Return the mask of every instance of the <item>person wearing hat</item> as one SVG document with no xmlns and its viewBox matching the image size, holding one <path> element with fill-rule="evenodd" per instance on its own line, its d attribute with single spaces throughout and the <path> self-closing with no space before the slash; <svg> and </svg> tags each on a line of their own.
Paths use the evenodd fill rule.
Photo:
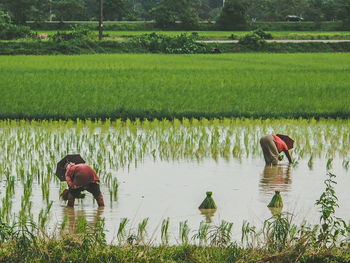
<svg viewBox="0 0 350 263">
<path fill-rule="evenodd" d="M 69 188 L 64 190 L 61 195 L 62 199 L 68 202 L 67 206 L 74 207 L 75 198 L 80 198 L 84 196 L 81 192 L 85 190 L 89 192 L 93 195 L 97 202 L 98 206 L 102 207 L 104 204 L 103 196 L 100 190 L 100 186 L 99 185 L 100 181 L 97 175 L 95 170 L 88 165 L 83 163 L 77 164 L 70 162 L 68 162 L 65 166 L 66 171 L 65 176 L 66 181 Z"/>
<path fill-rule="evenodd" d="M 289 136 L 278 134 L 270 134 L 262 137 L 261 136 L 260 143 L 263 152 L 266 165 L 277 165 L 278 163 L 279 157 L 279 153 L 284 152 L 290 164 L 291 163 L 293 162 L 289 153 L 289 150 L 293 148 L 293 144 L 294 142 Z"/>
</svg>

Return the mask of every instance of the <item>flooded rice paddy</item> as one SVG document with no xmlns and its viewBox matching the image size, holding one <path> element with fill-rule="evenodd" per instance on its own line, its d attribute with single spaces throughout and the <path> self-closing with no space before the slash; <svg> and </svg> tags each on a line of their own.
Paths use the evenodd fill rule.
<svg viewBox="0 0 350 263">
<path fill-rule="evenodd" d="M 337 175 L 336 194 L 340 200 L 336 215 L 348 221 L 350 216 L 349 174 L 348 170 L 350 157 L 350 122 L 342 120 L 211 120 L 183 120 L 170 121 L 113 121 L 99 122 L 45 121 L 41 122 L 0 121 L 1 150 L 0 155 L 0 215 L 3 221 L 24 220 L 32 219 L 48 231 L 57 231 L 64 225 L 73 232 L 82 215 L 91 225 L 103 218 L 108 241 L 116 241 L 120 223 L 127 218 L 127 235 L 136 234 L 140 223 L 148 218 L 146 226 L 147 238 L 157 243 L 160 239 L 162 222 L 169 218 L 170 239 L 175 243 L 179 238 L 179 224 L 186 221 L 191 230 L 198 229 L 201 221 L 218 225 L 222 220 L 233 222 L 233 233 L 240 239 L 240 230 L 244 219 L 257 227 L 273 213 L 266 207 L 276 190 L 281 191 L 284 204 L 283 211 L 292 213 L 296 224 L 305 220 L 310 223 L 318 223 L 319 213 L 315 203 L 325 188 L 323 183 L 329 171 Z M 74 209 L 67 208 L 58 195 L 66 186 L 65 182 L 61 183 L 54 174 L 57 162 L 68 153 L 80 153 L 90 165 L 94 167 L 100 176 L 102 190 L 106 205 L 104 209 L 99 209 L 89 193 L 84 200 L 77 201 Z M 295 163 L 288 165 L 286 157 L 276 167 L 266 167 L 259 142 L 261 136 L 272 133 L 285 133 L 295 139 L 295 149 L 290 150 Z M 211 191 L 218 208 L 214 213 L 204 213 L 197 208 L 205 197 L 206 191 Z"/>
</svg>

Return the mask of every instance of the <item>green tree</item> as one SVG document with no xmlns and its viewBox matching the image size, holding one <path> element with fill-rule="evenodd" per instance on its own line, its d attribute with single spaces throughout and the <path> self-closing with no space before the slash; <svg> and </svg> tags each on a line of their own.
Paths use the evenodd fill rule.
<svg viewBox="0 0 350 263">
<path fill-rule="evenodd" d="M 0 8 L 0 24 L 7 24 L 11 22 L 11 18 L 9 14 L 8 13 L 3 11 Z"/>
<path fill-rule="evenodd" d="M 221 13 L 217 21 L 218 26 L 220 29 L 229 30 L 241 30 L 246 28 L 247 24 L 246 20 L 247 2 L 244 0 L 226 0 L 223 8 L 222 9 Z"/>
<path fill-rule="evenodd" d="M 211 18 L 211 9 L 209 5 L 208 1 L 199 0 L 195 0 L 194 3 L 194 7 L 198 16 L 201 20 L 210 20 Z"/>
<path fill-rule="evenodd" d="M 219 8 L 223 6 L 223 2 L 225 1 L 221 0 L 208 0 L 208 4 L 210 8 L 214 9 L 215 8 Z"/>
<path fill-rule="evenodd" d="M 85 12 L 86 11 L 84 2 L 80 0 L 56 0 L 51 3 L 52 12 L 53 12 L 57 20 L 61 21 L 74 20 L 84 20 L 86 19 Z"/>
<path fill-rule="evenodd" d="M 122 20 L 125 16 L 127 13 L 126 7 L 124 1 L 122 0 L 104 0 L 104 19 L 107 20 Z"/>
<path fill-rule="evenodd" d="M 157 27 L 162 28 L 174 28 L 179 20 L 181 28 L 186 29 L 191 29 L 195 28 L 198 24 L 198 17 L 196 13 L 194 8 L 193 8 L 191 0 L 176 0 L 178 1 L 170 0 L 161 0 L 160 4 L 151 11 L 154 17 Z"/>
<path fill-rule="evenodd" d="M 349 30 L 350 30 L 350 0 L 339 0 L 337 7 L 338 13 L 337 11 L 337 16 L 343 23 L 343 28 Z"/>
<path fill-rule="evenodd" d="M 30 16 L 32 8 L 35 4 L 36 0 L 2 0 L 4 9 L 9 12 L 12 17 L 15 24 L 25 24 L 26 20 L 28 20 Z"/>
</svg>

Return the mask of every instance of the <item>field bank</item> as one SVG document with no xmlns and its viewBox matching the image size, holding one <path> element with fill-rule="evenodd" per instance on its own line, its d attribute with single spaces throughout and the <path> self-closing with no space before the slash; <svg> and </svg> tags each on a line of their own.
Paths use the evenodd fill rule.
<svg viewBox="0 0 350 263">
<path fill-rule="evenodd" d="M 229 54 L 207 55 L 133 55 L 129 54 L 119 55 L 40 56 L 0 56 L 0 90 L 2 97 L 0 108 L 0 117 L 4 119 L 9 118 L 43 119 L 132 118 L 177 118 L 249 117 L 262 118 L 335 117 L 348 118 L 350 113 L 348 88 L 350 81 L 350 55 L 346 53 L 330 54 L 319 53 L 315 54 Z"/>
</svg>

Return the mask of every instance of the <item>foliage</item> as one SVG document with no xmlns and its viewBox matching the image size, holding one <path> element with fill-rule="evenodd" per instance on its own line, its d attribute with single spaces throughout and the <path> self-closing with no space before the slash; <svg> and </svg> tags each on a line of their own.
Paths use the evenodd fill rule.
<svg viewBox="0 0 350 263">
<path fill-rule="evenodd" d="M 196 42 L 197 36 L 196 34 L 186 35 L 188 34 L 183 34 L 173 37 L 168 36 L 155 33 L 148 34 L 142 35 L 131 40 L 132 44 L 138 45 L 152 53 L 159 53 L 182 54 L 205 53 L 210 52 L 206 46 L 206 45 Z"/>
<path fill-rule="evenodd" d="M 246 29 L 247 25 L 246 18 L 246 14 L 247 6 L 246 1 L 240 0 L 226 0 L 223 7 L 220 15 L 217 21 L 218 26 L 220 29 L 229 30 L 241 30 Z"/>
<path fill-rule="evenodd" d="M 16 24 L 25 24 L 25 21 L 30 17 L 31 11 L 35 1 L 31 0 L 3 0 L 2 3 L 4 10 L 8 12 L 11 16 Z"/>
<path fill-rule="evenodd" d="M 347 30 L 350 30 L 350 15 L 349 17 L 350 11 L 350 1 L 348 0 L 340 0 L 338 4 L 339 9 L 339 13 L 338 15 L 340 19 L 341 19 L 343 24 L 343 28 Z"/>
<path fill-rule="evenodd" d="M 177 16 L 176 20 L 185 22 L 182 24 L 171 24 L 171 27 L 189 28 L 197 27 L 198 17 L 203 20 L 211 21 L 216 20 L 220 13 L 223 4 L 223 0 L 186 0 L 176 1 L 164 0 L 160 1 L 156 0 L 104 0 L 104 19 L 111 20 L 141 21 L 145 20 L 149 21 L 153 20 L 167 22 L 173 22 L 173 16 Z M 238 0 L 245 4 L 245 20 L 254 22 L 284 21 L 286 15 L 291 14 L 303 16 L 306 21 L 313 21 L 316 26 L 320 26 L 323 21 L 330 21 L 341 20 L 343 23 L 343 28 L 349 28 L 348 14 L 349 0 L 296 0 L 292 1 L 284 0 L 250 0 L 244 1 Z M 58 21 L 88 21 L 97 20 L 99 16 L 98 0 L 61 0 L 57 1 L 43 0 L 1 0 L 0 7 L 10 13 L 13 19 L 16 24 L 24 24 L 26 20 L 41 21 L 51 21 L 51 19 Z M 298 27 L 305 22 L 300 23 L 289 23 L 289 26 L 294 26 Z M 157 25 L 167 27 L 163 23 Z"/>
<path fill-rule="evenodd" d="M 90 30 L 84 27 L 80 26 L 75 26 L 73 27 L 72 27 L 71 31 L 66 32 L 62 31 L 59 31 L 50 37 L 53 41 L 58 42 L 75 40 L 79 41 L 83 41 L 88 39 L 91 32 Z"/>
<path fill-rule="evenodd" d="M 293 228 L 295 228 L 291 223 L 291 218 L 286 214 L 281 213 L 277 213 L 277 214 L 264 222 L 263 231 L 264 236 L 266 241 L 266 248 L 271 251 L 276 251 L 280 252 L 288 246 L 288 239 L 292 239 L 294 231 Z"/>
<path fill-rule="evenodd" d="M 258 50 L 262 48 L 266 45 L 266 41 L 259 35 L 254 33 L 250 33 L 240 38 L 238 43 L 241 45 L 245 46 L 253 50 Z"/>
<path fill-rule="evenodd" d="M 263 39 L 273 39 L 273 37 L 271 33 L 266 32 L 263 30 L 259 28 L 259 29 L 254 30 L 253 33 L 259 36 Z"/>
<path fill-rule="evenodd" d="M 25 26 L 20 26 L 12 24 L 6 23 L 0 23 L 0 39 L 3 40 L 10 40 L 24 38 L 31 37 L 34 35 L 31 31 L 29 27 Z"/>
<path fill-rule="evenodd" d="M 163 29 L 172 28 L 176 27 L 177 22 L 181 22 L 180 23 L 181 28 L 186 29 L 191 29 L 195 28 L 198 24 L 198 17 L 193 8 L 190 0 L 180 0 L 176 1 L 168 0 L 161 0 L 159 5 L 158 5 L 151 11 L 155 19 L 156 26 Z"/>
<path fill-rule="evenodd" d="M 316 202 L 316 203 L 320 208 L 321 215 L 320 218 L 320 226 L 321 224 L 320 232 L 318 238 L 319 245 L 327 247 L 329 246 L 334 247 L 340 236 L 346 236 L 347 230 L 348 232 L 348 227 L 344 220 L 335 216 L 335 209 L 340 206 L 338 204 L 338 199 L 335 192 L 334 186 L 336 183 L 335 179 L 336 175 L 329 172 L 328 173 L 329 178 L 324 181 L 326 187 L 324 191 Z"/>
<path fill-rule="evenodd" d="M 84 4 L 82 1 L 72 0 L 62 0 L 60 1 L 52 1 L 51 4 L 52 12 L 54 13 L 55 17 L 58 21 L 71 20 L 80 20 L 84 18 Z"/>
<path fill-rule="evenodd" d="M 6 12 L 5 12 L 0 9 L 0 24 L 9 24 L 11 22 L 11 18 L 9 14 Z"/>
</svg>

